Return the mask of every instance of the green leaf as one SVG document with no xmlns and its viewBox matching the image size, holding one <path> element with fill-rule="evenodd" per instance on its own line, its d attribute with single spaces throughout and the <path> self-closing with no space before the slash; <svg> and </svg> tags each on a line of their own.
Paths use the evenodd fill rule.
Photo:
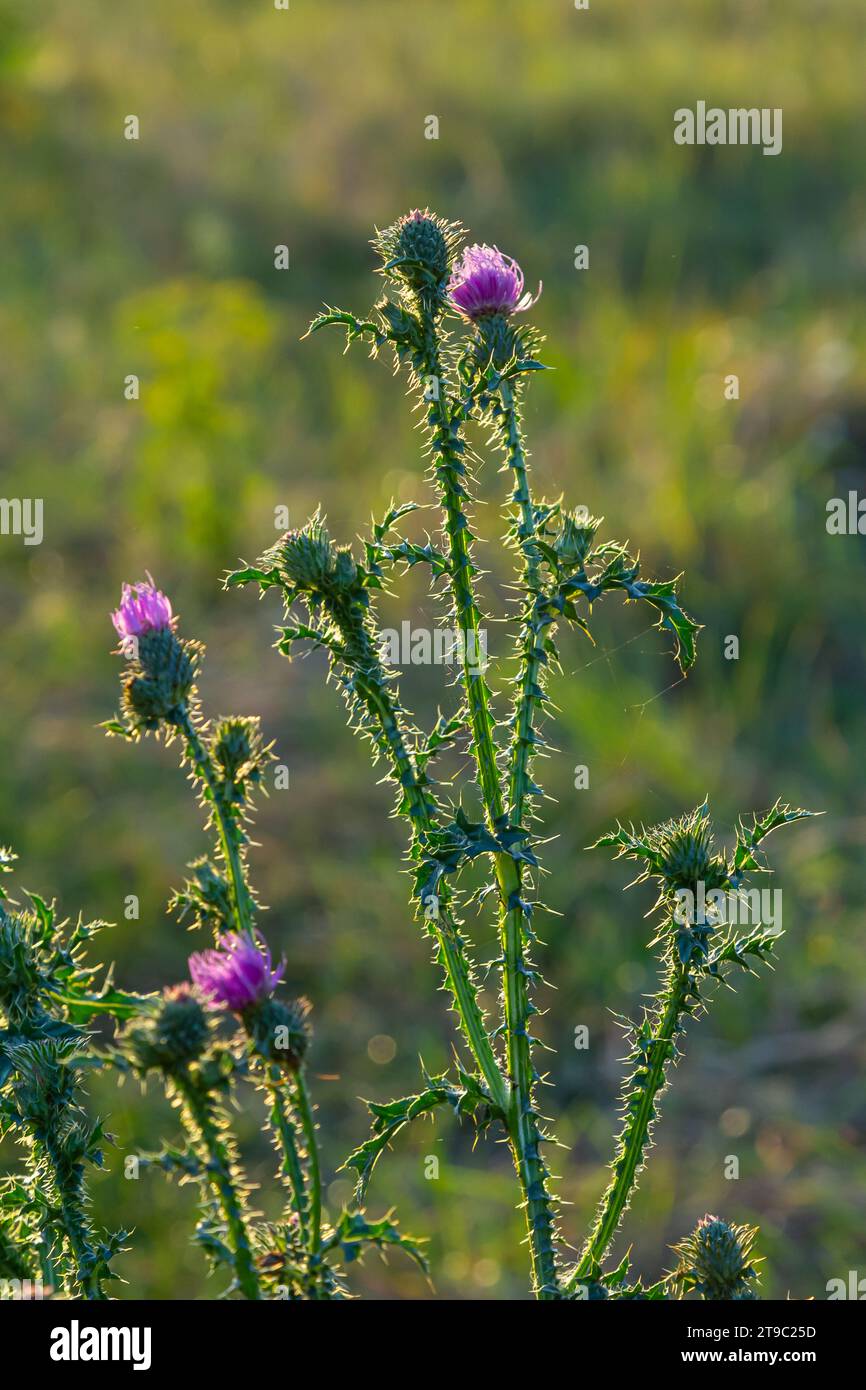
<svg viewBox="0 0 866 1390">
<path fill-rule="evenodd" d="M 373 1171 L 384 1150 L 389 1147 L 400 1131 L 414 1119 L 430 1113 L 440 1105 L 450 1105 L 457 1115 L 473 1114 L 479 1106 L 489 1104 L 489 1099 L 475 1078 L 461 1072 L 462 1088 L 447 1082 L 445 1077 L 429 1078 L 431 1084 L 421 1093 L 383 1104 L 366 1101 L 373 1119 L 371 1137 L 350 1154 L 343 1164 L 341 1169 L 354 1169 L 358 1175 L 354 1200 L 360 1206 L 364 1201 Z"/>
<path fill-rule="evenodd" d="M 593 550 L 587 564 L 592 567 L 602 560 L 608 560 L 600 574 L 595 568 L 590 576 L 582 567 L 561 583 L 558 590 L 559 600 L 564 604 L 575 594 L 582 593 L 590 604 L 608 591 L 620 588 L 631 601 L 646 601 L 660 613 L 658 629 L 672 631 L 676 641 L 676 657 L 683 674 L 694 665 L 696 657 L 695 639 L 700 627 L 680 605 L 676 589 L 681 576 L 665 581 L 648 581 L 639 579 L 640 560 L 628 554 L 626 548 L 617 542 L 610 542 Z"/>
<path fill-rule="evenodd" d="M 382 1251 L 389 1247 L 400 1248 L 413 1259 L 424 1273 L 428 1273 L 428 1265 L 422 1249 L 420 1240 L 401 1233 L 397 1225 L 387 1216 L 378 1221 L 370 1221 L 361 1212 L 344 1210 L 341 1214 L 333 1233 L 325 1244 L 325 1249 L 339 1249 L 344 1263 L 349 1264 L 361 1257 L 367 1246 L 372 1245 Z"/>
<path fill-rule="evenodd" d="M 761 818 L 756 815 L 752 817 L 752 825 L 746 825 L 741 817 L 737 826 L 737 845 L 734 858 L 734 868 L 736 873 L 764 868 L 755 855 L 762 840 L 778 827 L 806 818 L 811 818 L 822 813 L 817 813 L 798 808 L 794 809 L 777 801 L 771 809 Z"/>
<path fill-rule="evenodd" d="M 263 590 L 280 584 L 280 578 L 276 569 L 265 570 L 254 566 L 248 566 L 228 574 L 224 581 L 225 587 L 234 586 L 240 586 L 250 583 L 257 583 Z"/>
<path fill-rule="evenodd" d="M 701 625 L 695 622 L 680 606 L 676 592 L 679 576 L 676 580 L 657 582 L 640 581 L 624 586 L 631 599 L 645 599 L 660 612 L 659 630 L 667 629 L 674 634 L 676 641 L 676 657 L 681 670 L 684 674 L 694 665 L 696 658 L 696 635 L 700 630 Z"/>
<path fill-rule="evenodd" d="M 154 997 L 130 993 L 117 989 L 107 980 L 102 990 L 96 993 L 89 993 L 85 985 L 78 987 L 73 979 L 67 983 L 62 990 L 50 990 L 50 995 L 55 1001 L 64 1005 L 68 1011 L 70 1019 L 75 1023 L 84 1023 L 95 1016 L 102 1014 L 119 1019 L 127 1019 L 139 1013 Z"/>
</svg>

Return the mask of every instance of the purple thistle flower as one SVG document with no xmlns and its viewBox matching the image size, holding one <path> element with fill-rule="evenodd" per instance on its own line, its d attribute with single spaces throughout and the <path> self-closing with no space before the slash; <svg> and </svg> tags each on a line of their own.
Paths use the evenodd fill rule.
<svg viewBox="0 0 866 1390">
<path fill-rule="evenodd" d="M 274 971 L 270 950 L 260 936 L 261 947 L 249 937 L 238 933 L 229 933 L 222 936 L 216 948 L 192 954 L 189 959 L 190 977 L 206 998 L 210 1008 L 225 1007 L 240 1014 L 269 996 L 284 975 L 285 961 Z"/>
<path fill-rule="evenodd" d="M 453 307 L 470 320 L 474 321 L 487 315 L 523 312 L 537 302 L 542 288 L 541 282 L 535 297 L 524 291 L 524 275 L 518 263 L 494 247 L 476 244 L 464 249 L 461 260 L 455 265 L 448 283 L 448 296 Z"/>
<path fill-rule="evenodd" d="M 174 621 L 171 603 L 167 596 L 157 589 L 149 574 L 147 581 L 132 585 L 126 583 L 122 584 L 122 594 L 120 606 L 110 614 L 114 627 L 121 639 L 138 638 L 150 632 L 170 628 Z"/>
</svg>

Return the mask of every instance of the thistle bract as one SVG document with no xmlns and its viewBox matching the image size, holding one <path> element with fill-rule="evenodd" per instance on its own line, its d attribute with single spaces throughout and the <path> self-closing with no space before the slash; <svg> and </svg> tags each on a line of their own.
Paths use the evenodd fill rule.
<svg viewBox="0 0 866 1390">
<path fill-rule="evenodd" d="M 174 722 L 190 696 L 197 676 L 200 660 L 200 649 L 196 643 L 181 640 L 169 626 L 146 632 L 137 639 L 137 653 L 132 659 L 122 679 L 122 711 L 133 731 L 155 731 L 162 721 Z"/>
<path fill-rule="evenodd" d="M 215 948 L 192 954 L 189 960 L 190 976 L 212 1008 L 224 1007 L 236 1013 L 242 1013 L 266 999 L 282 978 L 285 968 L 284 963 L 273 970 L 270 950 L 260 936 L 257 941 L 239 933 L 226 933 Z"/>
</svg>

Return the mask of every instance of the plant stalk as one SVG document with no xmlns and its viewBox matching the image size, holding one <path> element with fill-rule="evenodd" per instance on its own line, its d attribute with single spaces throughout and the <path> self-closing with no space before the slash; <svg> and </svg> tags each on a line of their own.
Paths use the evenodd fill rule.
<svg viewBox="0 0 866 1390">
<path fill-rule="evenodd" d="M 186 1070 L 179 1070 L 171 1074 L 180 1092 L 192 1123 L 193 1142 L 203 1151 L 210 1180 L 219 1201 L 233 1246 L 236 1276 L 240 1290 L 248 1300 L 260 1300 L 261 1294 L 253 1261 L 241 1198 L 235 1187 L 229 1148 L 215 1121 L 207 1095 Z"/>
<path fill-rule="evenodd" d="M 226 813 L 210 756 L 192 720 L 188 707 L 184 705 L 178 713 L 177 726 L 186 738 L 188 754 L 199 777 L 208 790 L 221 852 L 228 876 L 229 895 L 237 931 L 250 937 L 254 935 L 250 909 L 249 893 L 246 885 L 234 821 Z"/>
<path fill-rule="evenodd" d="M 272 1102 L 270 1120 L 282 1157 L 282 1172 L 288 1181 L 292 1208 L 297 1215 L 299 1231 L 303 1244 L 308 1241 L 309 1209 L 305 1180 L 294 1127 L 284 1096 L 285 1076 L 281 1068 L 271 1067 L 268 1071 L 268 1086 Z"/>
<path fill-rule="evenodd" d="M 629 1110 L 620 1136 L 613 1178 L 604 1196 L 594 1227 L 576 1268 L 569 1278 L 567 1288 L 571 1289 L 583 1279 L 593 1277 L 601 1262 L 626 1210 L 643 1158 L 643 1151 L 655 1114 L 655 1099 L 665 1083 L 665 1067 L 673 1052 L 674 1037 L 687 1000 L 689 981 L 688 968 L 678 964 L 671 968 L 671 976 L 657 1015 L 657 1026 L 653 1029 L 645 1063 L 646 1075 L 641 1082 L 641 1096 L 634 1111 Z"/>
<path fill-rule="evenodd" d="M 541 1138 L 532 1101 L 533 1068 L 528 1030 L 529 1003 L 526 988 L 527 969 L 523 957 L 523 913 L 519 904 L 521 881 L 520 869 L 510 854 L 495 854 L 495 869 L 500 901 L 500 937 L 503 959 L 505 1028 L 509 1086 L 508 1131 L 525 1208 L 535 1292 L 541 1300 L 556 1296 L 557 1281 L 546 1168 L 540 1150 Z M 503 820 L 504 806 L 485 674 L 477 669 L 481 620 L 473 589 L 468 527 L 462 503 L 462 447 L 448 405 L 435 326 L 432 316 L 421 308 L 425 350 L 424 374 L 439 381 L 437 398 L 428 402 L 428 421 L 444 514 L 455 615 L 462 636 L 463 680 L 469 711 L 479 783 L 488 824 L 494 834 Z"/>
<path fill-rule="evenodd" d="M 299 1114 L 307 1152 L 307 1162 L 309 1173 L 310 1197 L 310 1215 L 308 1235 L 308 1244 L 311 1254 L 315 1255 L 319 1253 L 321 1246 L 321 1222 L 322 1200 L 320 1168 L 314 1116 L 303 1068 L 299 1068 L 295 1076 L 296 1094 Z"/>
<path fill-rule="evenodd" d="M 89 1242 L 80 1194 L 71 1186 L 66 1173 L 67 1164 L 52 1137 L 44 1136 L 42 1143 L 51 1166 L 58 1197 L 64 1238 L 75 1266 L 75 1276 L 73 1281 L 70 1273 L 66 1275 L 67 1290 L 74 1298 L 78 1288 L 83 1298 L 90 1301 L 102 1301 L 107 1298 L 100 1281 L 93 1269 L 94 1254 Z"/>
<path fill-rule="evenodd" d="M 509 1105 L 508 1091 L 491 1045 L 484 1017 L 478 1002 L 477 992 L 456 923 L 452 920 L 445 888 L 443 884 L 439 899 L 439 911 L 433 923 L 445 971 L 465 1037 L 485 1081 L 493 1101 L 504 1114 Z M 362 680 L 359 684 L 360 692 L 378 719 L 393 763 L 398 783 L 411 803 L 414 838 L 434 827 L 429 804 L 404 741 L 392 703 L 384 690 L 374 683 Z"/>
</svg>

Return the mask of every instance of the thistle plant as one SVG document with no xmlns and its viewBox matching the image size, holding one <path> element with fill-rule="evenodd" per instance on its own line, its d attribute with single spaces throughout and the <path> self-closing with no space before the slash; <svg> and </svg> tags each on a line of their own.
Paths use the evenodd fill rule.
<svg viewBox="0 0 866 1390">
<path fill-rule="evenodd" d="M 87 1108 L 84 1080 L 88 1069 L 97 1064 L 87 1024 L 99 1013 L 121 1019 L 137 1008 L 139 1000 L 116 989 L 109 975 L 99 989 L 95 984 L 96 967 L 85 964 L 86 946 L 105 924 L 57 921 L 54 905 L 32 892 L 27 906 L 14 902 L 0 885 L 0 1140 L 13 1139 L 24 1153 L 25 1168 L 0 1179 L 0 1284 L 73 1298 L 105 1300 L 107 1283 L 117 1277 L 112 1265 L 129 1232 L 103 1233 L 93 1219 L 88 1178 L 93 1169 L 103 1168 L 109 1136 Z M 0 871 L 10 873 L 15 857 L 10 850 L 1 850 Z"/>
<path fill-rule="evenodd" d="M 309 330 L 338 325 L 377 356 L 390 349 L 421 420 L 439 531 L 419 541 L 406 521 L 419 504 L 392 505 L 355 548 L 333 538 L 320 511 L 225 581 L 280 592 L 284 610 L 276 647 L 287 657 L 304 648 L 324 650 L 353 731 L 367 742 L 395 790 L 395 811 L 406 823 L 412 909 L 450 998 L 458 1036 L 452 1069 L 423 1076 L 417 1093 L 370 1106 L 371 1130 L 342 1163 L 356 1177 L 353 1199 L 337 1215 L 327 1212 L 316 1109 L 310 1092 L 311 1004 L 286 990 L 287 962 L 272 957 L 250 871 L 251 821 L 274 755 L 256 717 L 205 718 L 196 691 L 205 648 L 181 632 L 172 604 L 151 578 L 125 586 L 112 619 L 123 659 L 119 713 L 105 728 L 133 744 L 150 735 L 176 747 L 203 814 L 209 845 L 169 904 L 178 921 L 208 938 L 189 958 L 189 978 L 148 996 L 125 994 L 83 957 L 100 923 L 69 925 L 35 893 L 25 908 L 0 895 L 0 1136 L 19 1140 L 27 1160 L 25 1172 L 0 1179 L 0 1279 L 36 1279 L 65 1296 L 102 1299 L 127 1233 L 101 1234 L 91 1212 L 88 1173 L 102 1164 L 106 1135 L 87 1109 L 82 1077 L 95 1065 L 162 1087 L 177 1115 L 181 1137 L 139 1160 L 198 1190 L 196 1239 L 231 1296 L 317 1300 L 348 1297 L 346 1267 L 370 1249 L 399 1248 L 426 1269 L 420 1242 L 403 1234 L 391 1215 L 369 1218 L 365 1207 L 377 1163 L 405 1126 L 444 1107 L 508 1144 L 525 1225 L 531 1290 L 541 1300 L 744 1300 L 758 1297 L 757 1231 L 707 1214 L 674 1249 L 676 1265 L 648 1285 L 632 1276 L 629 1255 L 614 1264 L 613 1247 L 645 1163 L 689 1024 L 711 1007 L 718 986 L 773 962 L 780 934 L 752 883 L 767 870 L 763 843 L 774 830 L 811 814 L 777 802 L 767 813 L 738 818 L 729 848 L 717 844 L 707 804 L 657 826 L 618 825 L 596 842 L 635 862 L 658 890 L 651 948 L 658 958 L 658 987 L 638 1018 L 622 1020 L 629 1049 L 609 1180 L 581 1245 L 563 1226 L 556 1187 L 546 1156 L 555 1134 L 541 1111 L 534 1018 L 539 1012 L 536 920 L 550 908 L 538 897 L 545 835 L 537 759 L 547 749 L 551 681 L 563 640 L 592 638 L 595 607 L 610 594 L 647 607 L 685 676 L 694 664 L 699 626 L 680 601 L 680 578 L 649 579 L 625 544 L 603 538 L 601 519 L 533 491 L 522 413 L 531 379 L 543 369 L 541 335 L 525 317 L 537 301 L 516 261 L 489 244 L 465 245 L 462 227 L 416 209 L 373 238 L 385 290 L 367 318 L 328 307 Z M 426 730 L 406 707 L 380 624 L 379 596 L 420 565 L 441 603 L 441 626 L 458 637 L 459 667 L 450 705 Z M 487 677 L 485 585 L 476 557 L 476 474 L 482 460 L 469 438 L 478 425 L 506 480 L 501 541 L 514 566 L 517 600 L 510 613 L 511 692 Z M 234 1118 L 255 1092 L 275 1157 L 282 1212 L 273 1222 L 258 1213 Z M 484 977 L 498 984 L 496 1003 L 488 1004 L 465 916 L 470 905 L 492 916 L 499 948 Z M 458 784 L 434 778 L 437 757 L 455 747 L 469 755 Z M 88 1031 L 99 1014 L 121 1026 L 106 1045 Z"/>
<path fill-rule="evenodd" d="M 708 1006 L 715 983 L 770 959 L 778 937 L 758 920 L 738 935 L 724 906 L 742 899 L 748 874 L 763 870 L 759 846 L 771 831 L 808 813 L 777 805 L 766 815 L 739 822 L 731 855 L 715 849 L 706 804 L 680 820 L 639 831 L 620 828 L 598 842 L 639 860 L 658 884 L 660 988 L 640 1021 L 629 1025 L 630 1058 L 610 1183 L 577 1263 L 568 1258 L 546 1152 L 554 1137 L 540 1113 L 532 1018 L 538 1012 L 535 919 L 546 910 L 538 895 L 540 852 L 536 758 L 546 745 L 550 677 L 569 629 L 589 639 L 596 604 L 610 593 L 649 606 L 684 675 L 695 662 L 698 625 L 681 604 L 678 579 L 648 580 L 625 544 L 600 538 L 601 520 L 533 493 L 523 422 L 524 399 L 533 375 L 543 369 L 540 334 L 524 317 L 536 301 L 517 262 L 487 244 L 463 247 L 463 229 L 417 209 L 376 235 L 373 241 L 385 290 L 368 317 L 327 307 L 309 327 L 343 326 L 349 344 L 366 341 L 373 357 L 390 348 L 423 422 L 428 476 L 440 513 L 439 535 L 422 543 L 406 534 L 404 520 L 417 504 L 393 505 L 364 539 L 361 553 L 334 540 L 321 513 L 227 578 L 227 584 L 280 590 L 285 611 L 276 646 L 287 657 L 303 646 L 324 649 L 355 733 L 367 740 L 396 788 L 396 812 L 407 821 L 415 917 L 429 936 L 452 1003 L 462 1050 L 454 1073 L 425 1077 L 422 1091 L 384 1105 L 372 1105 L 372 1135 L 345 1162 L 357 1175 L 356 1202 L 363 1203 L 376 1161 L 405 1124 L 444 1105 L 505 1137 L 511 1150 L 527 1231 L 532 1289 L 539 1299 L 674 1297 L 693 1289 L 703 1297 L 736 1296 L 754 1277 L 742 1228 L 724 1227 L 742 1257 L 737 1272 L 710 1277 L 706 1260 L 737 1263 L 720 1236 L 707 1237 L 705 1223 L 678 1250 L 681 1266 L 649 1288 L 628 1280 L 628 1262 L 606 1269 L 610 1248 L 645 1161 L 660 1098 L 679 1053 L 686 1021 Z M 385 658 L 376 597 L 403 572 L 425 566 L 434 592 L 445 600 L 441 622 L 459 635 L 460 667 L 457 700 L 429 731 L 421 729 L 400 698 L 398 672 Z M 516 672 L 505 708 L 480 659 L 486 618 L 481 574 L 475 556 L 475 472 L 481 461 L 466 432 L 480 423 L 508 481 L 504 506 L 504 543 L 514 559 L 519 595 L 511 654 Z M 493 906 L 500 950 L 491 966 L 501 986 L 496 1017 L 487 1017 L 463 915 L 470 901 Z M 470 751 L 471 785 L 454 793 L 431 776 L 435 756 L 456 744 Z M 464 869 L 483 864 L 487 875 L 481 891 L 466 892 Z"/>
<path fill-rule="evenodd" d="M 190 864 L 191 876 L 170 902 L 179 919 L 212 934 L 214 944 L 189 956 L 189 978 L 146 1000 L 117 1036 L 113 1059 L 119 1070 L 143 1079 L 156 1076 L 179 1115 L 184 1141 L 144 1156 L 144 1162 L 198 1188 L 200 1217 L 194 1236 L 214 1267 L 229 1274 L 228 1292 L 247 1298 L 334 1299 L 347 1293 L 341 1269 L 371 1248 L 401 1247 L 423 1266 L 422 1250 L 388 1218 L 369 1222 L 361 1212 L 344 1210 L 330 1226 L 324 1220 L 318 1134 L 305 1066 L 312 1036 L 309 1001 L 279 994 L 286 962 L 275 965 L 258 923 L 261 909 L 251 885 L 248 866 L 249 829 L 256 793 L 262 791 L 273 748 L 264 741 L 257 718 L 235 717 L 206 722 L 199 707 L 196 682 L 205 650 L 200 643 L 180 636 L 170 601 L 150 580 L 124 587 L 120 606 L 112 616 L 124 659 L 119 717 L 105 725 L 108 732 L 135 742 L 146 734 L 180 744 L 182 761 L 205 815 L 213 851 Z M 245 1087 L 253 1087 L 265 1099 L 265 1126 L 278 1156 L 277 1179 L 286 1195 L 280 1220 L 267 1224 L 251 1206 L 252 1189 L 232 1123 Z"/>
</svg>

